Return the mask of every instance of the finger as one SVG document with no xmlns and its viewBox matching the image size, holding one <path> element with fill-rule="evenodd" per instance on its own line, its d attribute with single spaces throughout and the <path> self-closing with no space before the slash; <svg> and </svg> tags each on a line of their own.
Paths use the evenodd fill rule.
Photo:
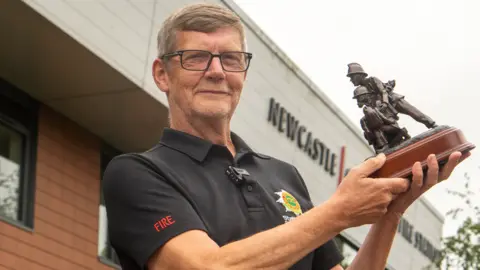
<svg viewBox="0 0 480 270">
<path fill-rule="evenodd" d="M 374 179 L 383 185 L 388 190 L 393 194 L 399 194 L 407 191 L 409 187 L 409 182 L 407 179 L 403 178 L 382 178 L 378 179 Z"/>
<path fill-rule="evenodd" d="M 428 170 L 427 173 L 427 177 L 426 181 L 424 185 L 424 191 L 427 190 L 433 186 L 438 182 L 439 171 L 439 167 L 438 162 L 435 155 L 433 154 L 432 154 L 428 156 L 427 161 Z"/>
<path fill-rule="evenodd" d="M 418 196 L 421 194 L 421 190 L 423 185 L 424 176 L 423 175 L 423 170 L 420 162 L 415 162 L 413 166 L 412 167 L 412 173 L 411 192 L 413 197 Z"/>
<path fill-rule="evenodd" d="M 381 153 L 374 157 L 370 158 L 365 161 L 358 166 L 351 170 L 351 173 L 361 178 L 362 177 L 366 177 L 370 175 L 383 166 L 385 162 L 386 158 L 385 154 Z"/>
<path fill-rule="evenodd" d="M 471 152 L 467 152 L 465 153 L 461 156 L 459 161 L 458 164 L 459 164 L 465 160 L 469 157 L 471 156 Z"/>
<path fill-rule="evenodd" d="M 443 166 L 441 170 L 439 179 L 440 181 L 443 180 L 447 179 L 451 174 L 460 161 L 462 154 L 459 152 L 455 152 L 450 155 L 447 163 Z"/>
</svg>

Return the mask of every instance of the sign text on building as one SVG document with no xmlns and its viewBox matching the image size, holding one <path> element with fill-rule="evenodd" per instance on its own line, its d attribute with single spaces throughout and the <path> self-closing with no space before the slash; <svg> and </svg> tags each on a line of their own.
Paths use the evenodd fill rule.
<svg viewBox="0 0 480 270">
<path fill-rule="evenodd" d="M 297 147 L 309 156 L 312 160 L 317 161 L 319 165 L 323 167 L 326 172 L 333 176 L 336 174 L 337 159 L 338 155 L 332 151 L 326 144 L 314 136 L 311 131 L 308 130 L 306 126 L 300 124 L 298 119 L 272 98 L 270 98 L 270 103 L 268 117 L 268 121 L 280 132 L 285 134 L 287 138 L 296 143 Z"/>
<path fill-rule="evenodd" d="M 419 232 L 414 230 L 413 225 L 409 223 L 406 219 L 402 218 L 400 222 L 398 227 L 398 231 L 403 237 L 408 242 L 414 246 L 418 250 L 433 262 L 437 259 L 440 253 L 431 243 L 428 239 Z"/>
</svg>

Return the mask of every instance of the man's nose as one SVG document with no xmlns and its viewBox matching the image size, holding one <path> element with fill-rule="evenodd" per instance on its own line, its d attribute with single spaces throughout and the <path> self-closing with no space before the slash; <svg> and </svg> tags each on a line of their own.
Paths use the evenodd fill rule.
<svg viewBox="0 0 480 270">
<path fill-rule="evenodd" d="M 210 78 L 217 79 L 221 79 L 225 78 L 225 74 L 220 60 L 218 57 L 214 57 L 211 61 L 211 62 L 206 75 Z"/>
</svg>

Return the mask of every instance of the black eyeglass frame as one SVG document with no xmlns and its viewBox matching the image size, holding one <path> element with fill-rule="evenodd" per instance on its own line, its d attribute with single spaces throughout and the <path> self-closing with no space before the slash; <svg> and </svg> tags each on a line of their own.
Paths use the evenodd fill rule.
<svg viewBox="0 0 480 270">
<path fill-rule="evenodd" d="M 218 54 L 215 54 L 209 51 L 203 50 L 179 50 L 169 53 L 167 53 L 159 57 L 159 58 L 163 60 L 166 58 L 170 58 L 176 56 L 180 56 L 180 62 L 183 69 L 191 71 L 204 71 L 208 70 L 214 57 L 218 57 L 220 61 L 223 70 L 229 72 L 243 72 L 247 71 L 250 65 L 251 59 L 253 58 L 253 54 L 248 52 L 238 51 L 228 51 L 222 52 Z M 210 58 L 207 64 L 205 69 L 192 69 L 184 67 L 183 62 L 183 53 L 186 52 L 192 52 L 190 51 L 203 52 L 210 54 Z M 223 65 L 222 59 L 221 56 L 227 53 L 243 53 L 248 61 L 246 66 L 245 69 L 241 70 L 242 71 L 234 70 L 234 71 L 226 69 Z"/>
</svg>

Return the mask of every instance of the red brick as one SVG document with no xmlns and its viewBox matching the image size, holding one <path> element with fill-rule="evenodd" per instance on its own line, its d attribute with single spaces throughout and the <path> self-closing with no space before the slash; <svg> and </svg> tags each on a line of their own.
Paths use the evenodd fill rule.
<svg viewBox="0 0 480 270">
<path fill-rule="evenodd" d="M 85 149 L 98 149 L 100 144 L 100 143 L 96 136 L 91 133 L 83 128 L 78 124 L 68 120 L 63 122 L 62 131 L 66 138 L 69 138 L 69 141 Z"/>
<path fill-rule="evenodd" d="M 36 248 L 29 244 L 24 243 L 16 240 L 12 238 L 0 235 L 0 249 L 18 256 L 23 258 L 27 258 L 31 261 L 53 269 L 61 270 L 66 269 L 86 269 L 86 268 L 70 262 L 57 256 Z M 49 246 L 46 247 L 49 251 Z"/>
<path fill-rule="evenodd" d="M 1 265 L 0 266 L 0 270 L 11 270 L 11 268 L 7 268 Z M 1 262 L 0 261 L 0 263 L 1 263 Z"/>
<path fill-rule="evenodd" d="M 90 215 L 81 210 L 75 209 L 74 214 L 73 212 L 74 218 L 74 220 L 85 225 L 90 228 L 94 228 L 94 229 L 98 228 L 98 212 L 96 216 L 94 216 Z"/>
<path fill-rule="evenodd" d="M 97 205 L 99 202 L 99 179 L 97 182 L 93 182 L 88 185 L 77 180 L 56 170 L 52 167 L 43 163 L 39 163 L 41 173 L 37 174 L 37 178 L 40 183 L 38 189 L 43 191 L 57 198 L 61 198 L 62 196 L 63 189 L 67 189 L 79 195 L 84 197 L 92 203 Z M 43 172 L 54 172 L 49 174 Z"/>
<path fill-rule="evenodd" d="M 54 149 L 58 149 L 62 151 L 53 151 L 56 153 L 62 153 L 63 151 L 64 144 L 66 139 L 62 131 L 61 127 L 49 124 L 45 122 L 44 123 L 40 122 L 39 127 L 39 141 L 38 145 L 43 147 L 44 146 L 51 146 L 45 149 L 47 149 L 51 148 L 53 146 Z"/>
<path fill-rule="evenodd" d="M 55 268 L 48 268 L 43 265 L 33 262 L 25 258 L 19 258 L 19 259 L 13 269 L 16 270 L 32 269 L 37 270 L 50 270 Z"/>
<path fill-rule="evenodd" d="M 7 252 L 0 250 L 0 265 L 4 266 L 5 267 L 13 268 L 18 260 L 19 260 L 19 257 Z"/>
<path fill-rule="evenodd" d="M 35 204 L 35 219 L 48 220 L 48 223 L 53 224 L 51 225 L 61 226 L 64 216 L 49 209 L 39 204 Z"/>
<path fill-rule="evenodd" d="M 90 255 L 92 251 L 92 245 L 96 247 L 93 250 L 96 250 L 97 241 L 98 237 L 95 237 L 94 241 L 85 240 L 83 237 L 79 237 L 73 234 L 47 223 L 43 220 L 37 219 L 37 228 L 36 230 L 37 234 L 44 236 L 48 238 L 56 241 L 62 244 L 82 252 L 88 252 Z M 93 254 L 97 254 L 95 252 Z"/>
<path fill-rule="evenodd" d="M 73 205 L 74 206 L 78 209 L 80 209 L 94 216 L 98 216 L 98 204 L 96 205 L 85 198 L 69 190 L 63 190 L 63 191 L 61 199 L 66 202 Z"/>
<path fill-rule="evenodd" d="M 100 154 L 97 147 L 93 148 L 89 146 L 82 146 L 77 144 L 73 142 L 66 142 L 63 146 L 65 150 L 70 155 L 66 155 L 66 161 L 79 165 L 81 163 L 81 167 L 85 167 L 89 170 L 95 171 L 97 169 L 100 162 Z"/>
<path fill-rule="evenodd" d="M 98 211 L 100 196 L 100 140 L 95 136 L 67 118 L 59 114 L 50 108 L 42 106 L 39 118 L 39 129 L 37 153 L 34 230 L 30 232 L 0 221 L 0 270 L 9 269 L 31 269 L 35 270 L 68 269 L 114 269 L 98 261 L 97 255 L 98 229 Z"/>
<path fill-rule="evenodd" d="M 93 215 L 92 213 L 88 213 L 81 209 L 79 209 L 74 206 L 52 196 L 42 191 L 37 190 L 36 203 L 53 211 L 59 214 L 63 215 L 72 219 L 93 229 L 97 228 L 98 216 L 98 211 Z"/>
<path fill-rule="evenodd" d="M 92 183 L 88 185 L 83 184 L 78 181 L 74 181 L 74 184 L 76 193 L 81 195 L 88 199 L 88 200 L 96 205 L 100 204 L 100 184 L 99 182 L 95 183 Z"/>
<path fill-rule="evenodd" d="M 61 229 L 45 222 L 45 221 L 38 219 L 36 219 L 36 234 L 44 236 L 70 247 L 74 247 L 73 239 L 74 235 L 64 231 Z"/>
<path fill-rule="evenodd" d="M 61 145 L 64 143 L 65 139 L 62 132 L 61 133 L 61 128 L 53 123 L 48 123 L 48 121 L 43 120 L 41 116 L 40 118 L 39 125 L 39 135 L 44 136 L 55 142 L 59 143 Z"/>
<path fill-rule="evenodd" d="M 42 145 L 38 147 L 37 156 L 37 160 L 43 162 L 48 165 L 52 167 L 57 167 L 61 168 L 63 165 L 64 161 L 61 155 L 57 155 L 52 153 L 52 152 L 47 149 L 44 149 Z"/>
<path fill-rule="evenodd" d="M 39 134 L 39 148 L 43 150 L 47 150 L 51 154 L 65 161 L 78 165 L 82 168 L 93 172 L 98 171 L 99 167 L 100 159 L 99 147 L 97 143 L 93 144 L 88 144 L 82 143 L 78 141 L 73 140 L 67 135 L 62 136 L 62 140 L 61 141 L 53 139 L 51 134 L 47 135 L 43 134 Z"/>
<path fill-rule="evenodd" d="M 71 233 L 76 235 L 80 237 L 85 237 L 86 240 L 90 239 L 92 242 L 96 242 L 97 227 L 93 228 L 80 223 L 71 218 L 55 212 L 43 206 L 37 204 L 36 209 L 35 217 L 44 221 L 52 225 L 60 228 Z"/>
<path fill-rule="evenodd" d="M 39 129 L 39 137 L 40 135 L 49 139 L 61 145 L 65 139 L 63 138 L 63 134 L 60 132 L 59 132 L 58 128 L 50 127 L 51 126 L 42 125 L 40 122 Z M 43 147 L 43 142 L 39 141 L 39 146 L 42 145 Z"/>
<path fill-rule="evenodd" d="M 96 248 L 95 244 L 91 244 L 88 250 L 83 247 L 77 247 L 77 250 L 76 250 L 40 234 L 32 235 L 32 234 L 7 224 L 0 224 L 1 233 L 0 234 L 9 237 L 13 238 L 20 242 L 24 244 L 28 244 L 39 249 L 55 255 L 64 259 L 80 265 L 89 265 L 91 266 L 95 264 Z M 92 245 L 94 251 L 92 254 Z M 78 243 L 78 241 L 74 241 L 74 243 Z"/>
<path fill-rule="evenodd" d="M 60 214 L 74 218 L 74 207 L 40 190 L 36 190 L 36 203 L 43 206 L 48 208 Z"/>
<path fill-rule="evenodd" d="M 96 217 L 98 210 L 98 203 L 91 202 L 89 199 L 71 190 L 62 187 L 56 183 L 47 179 L 40 175 L 38 183 L 38 190 L 43 192 L 51 196 L 56 199 L 57 199 L 84 211 Z M 94 201 L 98 201 L 98 199 Z"/>
<path fill-rule="evenodd" d="M 64 152 L 64 148 L 61 143 L 52 139 L 44 134 L 40 133 L 38 137 L 38 147 L 42 150 L 46 150 L 50 153 L 58 157 L 59 158 L 63 159 Z"/>
<path fill-rule="evenodd" d="M 38 214 L 36 214 L 36 218 L 43 221 L 48 224 L 88 241 L 92 243 L 96 243 L 98 238 L 97 229 L 93 229 L 79 223 L 68 217 L 63 216 L 48 209 L 40 206 L 36 208 L 38 209 Z"/>
<path fill-rule="evenodd" d="M 45 163 L 41 161 L 38 161 L 36 165 L 37 169 L 37 176 L 39 175 L 44 177 L 57 183 L 61 183 L 63 179 L 63 175 L 62 171 L 50 166 Z"/>
<path fill-rule="evenodd" d="M 15 226 L 10 224 L 6 223 L 0 221 L 0 235 L 4 235 L 13 237 L 17 238 L 28 237 L 32 237 L 32 233 L 24 230 L 22 230 Z"/>
<path fill-rule="evenodd" d="M 100 176 L 100 172 L 99 167 L 100 167 L 99 163 L 94 165 L 93 162 L 90 162 L 86 159 L 76 156 L 70 156 L 66 158 L 66 163 L 76 167 L 78 169 L 85 172 L 86 174 L 90 176 L 88 179 L 96 181 Z"/>
<path fill-rule="evenodd" d="M 93 268 L 96 260 L 95 257 L 96 254 L 88 254 L 82 250 L 82 251 L 78 250 L 68 247 L 48 238 L 38 235 L 32 243 L 32 245 L 40 249 L 44 249 L 44 247 L 49 247 L 48 252 L 57 256 L 65 260 L 78 265 L 84 266 L 88 266 L 88 268 Z"/>
<path fill-rule="evenodd" d="M 89 183 L 83 183 L 79 181 L 76 180 L 68 175 L 65 175 L 64 179 L 67 181 L 71 182 L 74 187 L 73 191 L 82 196 L 88 199 L 93 203 L 97 204 L 98 206 L 100 199 L 100 192 L 99 194 L 100 186 L 100 176 L 96 181 L 92 181 Z"/>
<path fill-rule="evenodd" d="M 61 171 L 66 174 L 77 180 L 78 180 L 88 185 L 89 184 L 94 183 L 100 178 L 100 174 L 96 175 L 93 174 L 85 171 L 75 166 L 70 163 L 64 163 L 62 167 L 61 166 Z"/>
<path fill-rule="evenodd" d="M 60 198 L 62 197 L 63 190 L 64 188 L 55 182 L 50 180 L 43 176 L 38 175 L 36 179 L 36 185 L 37 189 L 46 193 L 53 196 L 53 197 Z"/>
<path fill-rule="evenodd" d="M 75 237 L 77 238 L 74 238 L 74 244 L 76 249 L 79 250 L 83 251 L 83 253 L 93 256 L 96 258 L 97 256 L 98 251 L 97 242 L 93 243 L 86 241 L 85 241 L 79 237 Z"/>
<path fill-rule="evenodd" d="M 97 270 L 108 270 L 117 269 L 100 262 L 98 262 L 95 268 Z"/>
</svg>

